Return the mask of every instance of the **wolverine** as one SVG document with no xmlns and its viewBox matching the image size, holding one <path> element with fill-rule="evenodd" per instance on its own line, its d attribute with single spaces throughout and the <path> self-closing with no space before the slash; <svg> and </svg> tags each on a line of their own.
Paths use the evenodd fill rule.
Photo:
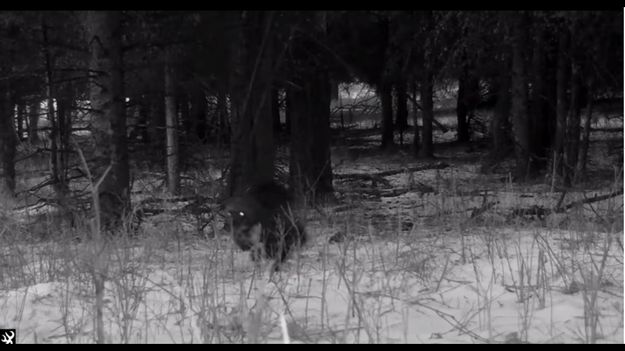
<svg viewBox="0 0 625 351">
<path fill-rule="evenodd" d="M 229 214 L 231 222 L 230 227 L 235 244 L 243 251 L 250 251 L 252 261 L 258 262 L 262 259 L 274 260 L 274 267 L 277 271 L 280 265 L 287 259 L 292 251 L 300 248 L 307 242 L 307 236 L 304 226 L 291 210 L 291 197 L 285 188 L 274 182 L 269 182 L 249 187 L 240 195 L 230 198 L 224 202 L 224 210 Z"/>
</svg>

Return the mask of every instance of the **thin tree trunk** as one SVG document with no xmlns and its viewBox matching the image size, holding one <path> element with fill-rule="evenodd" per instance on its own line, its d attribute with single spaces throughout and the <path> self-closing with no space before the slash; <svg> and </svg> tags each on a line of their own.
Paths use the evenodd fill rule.
<svg viewBox="0 0 625 351">
<path fill-rule="evenodd" d="M 422 129 L 422 141 L 419 156 L 423 158 L 433 158 L 433 121 L 434 117 L 433 106 L 433 78 L 432 73 L 427 67 L 425 72 L 424 78 L 421 82 L 420 89 L 422 112 L 422 120 L 423 124 Z"/>
<path fill-rule="evenodd" d="M 217 123 L 216 134 L 217 143 L 220 147 L 224 143 L 228 143 L 230 140 L 230 126 L 228 122 L 229 118 L 228 109 L 228 96 L 226 92 L 222 90 L 218 90 L 218 100 L 217 115 L 218 119 Z"/>
<path fill-rule="evenodd" d="M 180 187 L 179 166 L 179 158 L 177 126 L 178 124 L 176 104 L 176 92 L 175 85 L 174 70 L 168 57 L 168 62 L 165 67 L 164 81 L 165 97 L 166 142 L 166 155 L 168 191 L 170 195 L 177 195 Z"/>
<path fill-rule="evenodd" d="M 17 113 L 16 117 L 17 127 L 17 131 L 16 129 L 18 141 L 22 141 L 24 138 L 24 122 L 26 118 L 26 105 L 24 101 L 19 101 L 17 104 Z"/>
<path fill-rule="evenodd" d="M 67 156 L 69 149 L 69 139 L 71 131 L 71 101 L 66 98 L 57 98 L 57 121 L 58 137 L 57 164 L 59 168 L 59 182 L 64 192 L 67 192 L 69 186 L 67 178 L 68 163 Z"/>
<path fill-rule="evenodd" d="M 581 81 L 579 64 L 573 60 L 571 74 L 571 98 L 567 121 L 567 132 L 565 162 L 565 185 L 570 186 L 576 177 L 575 173 L 578 160 L 580 141 L 580 133 L 581 111 L 580 101 Z"/>
<path fill-rule="evenodd" d="M 469 135 L 469 129 L 467 117 L 468 117 L 469 109 L 467 98 L 468 80 L 469 80 L 468 73 L 468 68 L 466 64 L 465 64 L 458 80 L 458 86 L 457 105 L 456 109 L 457 121 L 457 138 L 458 142 L 468 142 L 470 138 Z"/>
<path fill-rule="evenodd" d="M 35 145 L 39 143 L 38 127 L 40 110 L 40 103 L 37 99 L 30 103 L 29 113 L 28 134 L 28 139 L 31 144 Z"/>
<path fill-rule="evenodd" d="M 412 87 L 412 95 L 414 99 L 412 101 L 414 125 L 413 149 L 412 152 L 416 158 L 419 154 L 420 148 L 420 129 L 418 123 L 419 108 L 416 102 L 417 92 L 418 88 L 416 82 L 413 82 Z"/>
<path fill-rule="evenodd" d="M 44 18 L 42 20 L 43 49 L 45 64 L 45 80 L 46 88 L 47 110 L 47 115 L 48 119 L 51 124 L 50 139 L 50 163 L 51 181 L 56 194 L 58 198 L 64 198 L 68 186 L 62 182 L 61 173 L 59 162 L 59 143 L 60 135 L 57 114 L 55 110 L 53 78 L 53 65 L 49 48 L 48 39 L 48 28 Z"/>
<path fill-rule="evenodd" d="M 279 89 L 273 88 L 271 92 L 271 111 L 272 115 L 273 125 L 274 134 L 278 135 L 281 131 L 280 111 L 279 98 Z"/>
<path fill-rule="evenodd" d="M 382 136 L 381 147 L 386 149 L 393 146 L 394 142 L 393 139 L 394 135 L 393 128 L 393 119 L 392 96 L 392 86 L 390 82 L 383 79 L 378 88 L 378 94 L 381 102 L 382 112 Z"/>
<path fill-rule="evenodd" d="M 579 150 L 579 154 L 578 161 L 575 174 L 576 174 L 577 178 L 575 182 L 579 181 L 585 177 L 587 162 L 587 158 L 589 147 L 590 132 L 591 126 L 593 107 L 593 91 L 592 80 L 588 84 L 588 96 L 587 98 L 588 104 L 585 118 L 581 144 Z"/>
<path fill-rule="evenodd" d="M 397 108 L 395 125 L 400 134 L 400 145 L 404 146 L 403 145 L 403 139 L 404 133 L 408 126 L 408 116 L 407 97 L 406 84 L 407 84 L 405 80 L 400 80 L 396 85 L 396 104 Z"/>
</svg>

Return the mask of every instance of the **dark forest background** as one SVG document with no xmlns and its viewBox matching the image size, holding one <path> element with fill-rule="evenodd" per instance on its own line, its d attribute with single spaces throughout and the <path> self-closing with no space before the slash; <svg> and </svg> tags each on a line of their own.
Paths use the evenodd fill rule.
<svg viewBox="0 0 625 351">
<path fill-rule="evenodd" d="M 0 11 L 0 191 L 3 201 L 10 200 L 25 206 L 40 203 L 54 204 L 66 216 L 78 216 L 96 205 L 103 226 L 117 227 L 133 206 L 130 188 L 139 167 L 159 171 L 170 196 L 185 195 L 183 173 L 207 166 L 194 157 L 197 153 L 229 152 L 228 164 L 218 185 L 224 197 L 234 195 L 246 187 L 279 178 L 291 188 L 302 203 L 322 203 L 333 199 L 332 140 L 331 120 L 343 112 L 334 109 L 342 85 L 360 82 L 374 89 L 379 103 L 379 117 L 375 124 L 381 152 L 407 151 L 405 158 L 434 159 L 438 150 L 432 135 L 437 128 L 445 128 L 435 117 L 435 95 L 444 87 L 453 86 L 456 141 L 470 148 L 480 144 L 488 149 L 488 156 L 480 161 L 482 172 L 492 172 L 505 160 L 514 160 L 509 172 L 514 183 L 532 181 L 547 175 L 560 190 L 585 185 L 597 175 L 587 171 L 589 141 L 595 112 L 613 105 L 622 113 L 623 83 L 623 16 L 621 11 L 285 11 L 72 11 L 36 12 Z M 19 185 L 30 175 L 22 166 L 31 159 L 46 164 L 44 181 L 28 187 Z M 276 150 L 283 145 L 289 150 L 287 168 L 279 168 L 276 161 Z M 487 119 L 476 118 L 478 109 L 490 109 L 493 115 Z M 49 195 L 43 196 L 37 191 L 50 188 Z"/>
</svg>

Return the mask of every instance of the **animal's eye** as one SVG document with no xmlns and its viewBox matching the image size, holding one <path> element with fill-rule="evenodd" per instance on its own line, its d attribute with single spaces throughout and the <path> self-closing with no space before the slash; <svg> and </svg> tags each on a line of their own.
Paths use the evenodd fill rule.
<svg viewBox="0 0 625 351">
<path fill-rule="evenodd" d="M 245 215 L 245 213 L 241 211 L 237 214 L 241 217 L 244 217 Z"/>
</svg>

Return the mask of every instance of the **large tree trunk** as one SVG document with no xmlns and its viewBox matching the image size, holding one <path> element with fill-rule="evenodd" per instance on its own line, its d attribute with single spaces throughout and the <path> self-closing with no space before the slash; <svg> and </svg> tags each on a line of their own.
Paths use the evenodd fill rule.
<svg viewBox="0 0 625 351">
<path fill-rule="evenodd" d="M 289 94 L 289 103 L 291 122 L 291 138 L 292 142 L 290 171 L 292 183 L 300 200 L 308 199 L 310 202 L 325 201 L 328 195 L 333 195 L 332 178 L 332 171 L 330 157 L 330 130 L 329 126 L 330 104 L 330 87 L 327 75 L 318 73 L 309 77 L 301 90 L 290 89 Z"/>
<path fill-rule="evenodd" d="M 511 84 L 512 88 L 511 113 L 512 125 L 515 148 L 516 161 L 515 178 L 520 181 L 526 180 L 530 173 L 530 146 L 527 105 L 528 99 L 526 65 L 524 53 L 527 52 L 527 13 L 520 14 L 512 14 L 513 18 L 511 19 L 513 36 L 512 51 L 512 80 Z"/>
<path fill-rule="evenodd" d="M 272 67 L 273 62 L 272 51 L 272 33 L 273 12 L 247 12 L 238 16 L 238 23 L 232 43 L 231 111 L 232 116 L 231 165 L 230 171 L 229 192 L 233 195 L 244 190 L 247 186 L 267 182 L 273 179 L 275 153 L 274 148 L 271 107 Z"/>
<path fill-rule="evenodd" d="M 396 104 L 397 108 L 395 125 L 400 134 L 400 145 L 403 145 L 403 139 L 404 133 L 408 126 L 408 114 L 406 82 L 405 80 L 400 80 L 396 85 Z"/>
<path fill-rule="evenodd" d="M 381 147 L 385 149 L 392 147 L 394 143 L 393 139 L 394 135 L 393 124 L 392 92 L 392 86 L 390 82 L 385 79 L 384 78 L 378 87 L 378 95 L 380 99 L 382 110 L 382 136 Z"/>
<path fill-rule="evenodd" d="M 316 65 L 307 58 L 303 58 L 304 66 L 297 71 L 295 79 L 299 88 L 293 87 L 288 88 L 288 107 L 291 130 L 291 155 L 290 170 L 291 182 L 300 203 L 307 199 L 309 203 L 322 202 L 333 199 L 332 171 L 330 149 L 330 121 L 331 83 L 328 72 Z M 325 16 L 324 12 L 314 13 L 311 22 L 314 26 L 313 32 L 320 37 L 325 36 Z M 306 45 L 303 41 L 297 46 Z M 295 55 L 299 54 L 296 50 Z"/>
<path fill-rule="evenodd" d="M 165 97 L 165 109 L 166 131 L 166 153 L 167 177 L 168 191 L 170 195 L 177 195 L 180 186 L 179 167 L 178 132 L 177 128 L 178 124 L 177 111 L 174 69 L 168 57 L 165 69 L 164 79 Z"/>
<path fill-rule="evenodd" d="M 130 206 L 128 154 L 126 139 L 126 124 L 123 88 L 121 34 L 121 13 L 113 11 L 88 11 L 82 18 L 83 24 L 86 30 L 86 35 L 90 56 L 89 66 L 92 78 L 90 83 L 90 99 L 92 115 L 91 131 L 95 144 L 95 159 L 90 168 L 94 177 L 92 180 L 95 184 L 105 173 L 110 166 L 110 170 L 105 176 L 98 189 L 99 220 L 103 229 L 113 229 L 119 226 Z"/>
<path fill-rule="evenodd" d="M 433 158 L 433 122 L 434 118 L 433 105 L 433 76 L 431 71 L 427 67 L 424 73 L 424 78 L 421 82 L 420 89 L 422 112 L 422 142 L 419 153 L 419 156 L 423 158 Z"/>
<path fill-rule="evenodd" d="M 13 108 L 10 95 L 8 80 L 0 86 L 0 198 L 5 197 L 13 198 L 15 190 L 15 166 L 16 142 L 13 115 Z"/>
</svg>

